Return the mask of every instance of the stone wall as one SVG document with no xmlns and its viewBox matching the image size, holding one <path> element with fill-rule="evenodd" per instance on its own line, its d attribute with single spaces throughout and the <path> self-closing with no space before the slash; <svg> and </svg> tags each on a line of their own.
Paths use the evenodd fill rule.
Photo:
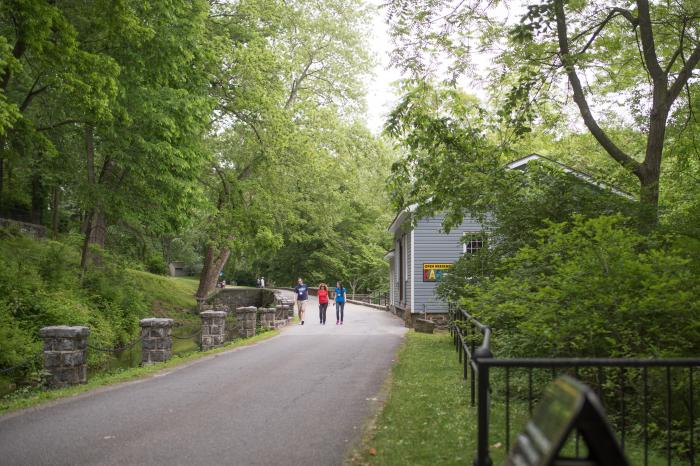
<svg viewBox="0 0 700 466">
<path fill-rule="evenodd" d="M 439 329 L 446 329 L 449 324 L 449 314 L 445 313 L 430 313 L 424 314 L 410 314 L 410 327 L 415 329 L 416 319 L 426 319 L 431 321 L 435 323 L 435 327 Z"/>
<path fill-rule="evenodd" d="M 224 288 L 219 290 L 214 295 L 207 299 L 204 305 L 213 305 L 215 309 L 217 305 L 224 305 L 231 309 L 236 309 L 240 307 L 269 307 L 275 304 L 275 294 L 273 290 L 267 289 L 245 288 Z"/>
</svg>

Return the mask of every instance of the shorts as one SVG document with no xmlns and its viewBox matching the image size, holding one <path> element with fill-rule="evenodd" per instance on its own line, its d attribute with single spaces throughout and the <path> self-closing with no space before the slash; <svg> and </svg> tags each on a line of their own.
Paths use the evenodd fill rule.
<svg viewBox="0 0 700 466">
<path fill-rule="evenodd" d="M 305 311 L 306 304 L 307 300 L 297 300 L 296 304 L 298 312 Z"/>
</svg>

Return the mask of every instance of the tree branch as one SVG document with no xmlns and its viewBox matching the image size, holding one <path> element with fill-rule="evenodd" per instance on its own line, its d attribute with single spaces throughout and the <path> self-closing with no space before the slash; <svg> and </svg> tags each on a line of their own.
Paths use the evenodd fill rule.
<svg viewBox="0 0 700 466">
<path fill-rule="evenodd" d="M 676 59 L 681 56 L 684 48 L 684 44 L 685 32 L 687 24 L 687 20 L 684 19 L 682 29 L 680 35 L 679 42 L 679 46 L 674 53 L 669 62 L 664 70 L 666 74 L 669 74 L 674 64 Z M 685 64 L 685 59 L 684 62 Z"/>
<path fill-rule="evenodd" d="M 82 123 L 81 121 L 73 119 L 67 119 L 49 126 L 37 128 L 37 131 L 44 131 L 56 128 L 67 124 Z"/>
<path fill-rule="evenodd" d="M 669 89 L 668 94 L 668 104 L 669 108 L 673 102 L 677 98 L 684 86 L 691 76 L 694 69 L 700 60 L 700 44 L 698 44 L 686 61 L 685 64 Z"/>
<path fill-rule="evenodd" d="M 40 88 L 35 90 L 35 88 L 39 81 L 42 75 L 38 75 L 31 87 L 28 93 L 25 97 L 20 107 L 20 112 L 24 112 L 30 104 L 34 97 L 42 92 L 48 88 L 48 84 Z"/>
<path fill-rule="evenodd" d="M 666 86 L 667 75 L 660 66 L 656 52 L 651 20 L 650 16 L 648 0 L 636 0 L 638 8 L 638 16 L 640 35 L 642 43 L 644 61 L 645 61 L 650 74 L 655 85 L 661 85 Z"/>
<path fill-rule="evenodd" d="M 311 54 L 308 61 L 299 77 L 293 81 L 291 90 L 288 98 L 284 106 L 285 109 L 288 109 L 291 105 L 296 97 L 299 87 L 308 74 L 308 70 L 314 62 L 314 56 L 315 55 Z"/>
<path fill-rule="evenodd" d="M 631 170 L 635 171 L 639 168 L 640 164 L 629 156 L 614 144 L 614 143 L 600 127 L 597 123 L 591 111 L 584 94 L 581 82 L 576 72 L 573 59 L 570 53 L 568 41 L 566 20 L 563 3 L 563 0 L 554 0 L 555 12 L 559 47 L 563 64 L 565 68 L 568 78 L 573 90 L 574 100 L 578 107 L 585 123 L 589 130 L 599 143 L 618 163 Z"/>
</svg>

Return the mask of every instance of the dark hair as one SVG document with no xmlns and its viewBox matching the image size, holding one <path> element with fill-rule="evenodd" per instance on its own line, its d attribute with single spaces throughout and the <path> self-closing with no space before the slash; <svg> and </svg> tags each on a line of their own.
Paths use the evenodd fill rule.
<svg viewBox="0 0 700 466">
<path fill-rule="evenodd" d="M 342 290 L 343 287 L 342 282 L 338 281 L 337 282 L 337 283 L 338 286 L 336 286 Z"/>
</svg>

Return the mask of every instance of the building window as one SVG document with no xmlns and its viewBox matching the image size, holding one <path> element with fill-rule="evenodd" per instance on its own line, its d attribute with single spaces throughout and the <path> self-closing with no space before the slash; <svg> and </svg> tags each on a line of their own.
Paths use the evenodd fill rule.
<svg viewBox="0 0 700 466">
<path fill-rule="evenodd" d="M 484 237 L 480 234 L 465 234 L 465 237 L 463 239 L 463 252 L 466 253 L 473 254 L 477 252 L 484 246 L 485 242 Z"/>
</svg>

